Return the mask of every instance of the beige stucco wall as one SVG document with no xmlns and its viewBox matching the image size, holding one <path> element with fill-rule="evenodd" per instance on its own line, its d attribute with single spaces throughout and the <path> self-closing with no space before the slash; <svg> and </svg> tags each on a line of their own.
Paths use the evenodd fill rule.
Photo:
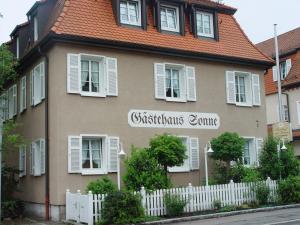
<svg viewBox="0 0 300 225">
<path fill-rule="evenodd" d="M 290 119 L 293 131 L 294 130 L 300 129 L 300 125 L 298 117 L 298 113 L 296 101 L 300 101 L 300 88 L 294 88 L 296 89 L 291 89 L 286 91 L 289 97 L 289 103 L 290 115 Z"/>
<path fill-rule="evenodd" d="M 129 153 L 131 144 L 138 146 L 147 146 L 149 139 L 155 135 L 166 132 L 178 135 L 194 136 L 199 138 L 200 144 L 200 170 L 191 173 L 171 174 L 172 180 L 178 185 L 186 185 L 190 182 L 197 186 L 204 177 L 204 162 L 203 147 L 210 139 L 225 131 L 234 131 L 244 136 L 266 137 L 266 116 L 263 85 L 261 85 L 262 107 L 238 107 L 226 104 L 225 77 L 225 70 L 241 70 L 261 74 L 261 84 L 263 84 L 263 70 L 247 67 L 179 58 L 137 53 L 92 47 L 84 47 L 61 45 L 56 45 L 49 53 L 49 76 L 50 94 L 49 98 L 50 116 L 50 198 L 52 204 L 64 204 L 65 191 L 68 187 L 71 191 L 84 190 L 88 181 L 98 178 L 100 176 L 84 176 L 77 174 L 68 174 L 67 169 L 68 164 L 67 139 L 68 135 L 91 134 L 105 134 L 119 136 L 124 145 L 125 152 Z M 79 95 L 68 94 L 66 89 L 67 85 L 67 53 L 88 53 L 114 57 L 118 59 L 118 72 L 119 96 L 103 98 L 83 97 Z M 160 129 L 140 128 L 132 128 L 128 125 L 127 116 L 130 109 L 141 109 L 175 111 L 208 112 L 218 113 L 221 119 L 221 125 L 219 130 Z M 154 62 L 165 62 L 185 64 L 196 67 L 197 102 L 177 103 L 154 99 Z M 111 177 L 116 181 L 116 173 Z"/>
<path fill-rule="evenodd" d="M 265 96 L 266 105 L 267 123 L 269 125 L 276 123 L 279 121 L 278 106 L 278 95 L 276 94 L 273 94 Z M 286 95 L 282 95 L 282 103 L 283 105 L 287 105 L 287 100 Z"/>
</svg>

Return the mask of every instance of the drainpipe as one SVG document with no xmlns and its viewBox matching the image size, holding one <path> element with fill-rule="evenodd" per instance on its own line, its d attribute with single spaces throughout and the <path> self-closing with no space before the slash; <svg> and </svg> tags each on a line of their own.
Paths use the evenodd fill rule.
<svg viewBox="0 0 300 225">
<path fill-rule="evenodd" d="M 41 50 L 41 47 L 39 47 L 38 50 L 40 54 L 44 59 L 45 67 L 45 218 L 46 220 L 50 220 L 50 194 L 49 187 L 50 182 L 49 159 L 49 115 L 48 111 L 49 107 L 49 91 L 48 72 L 49 68 L 48 67 L 49 63 L 49 59 L 47 55 Z"/>
</svg>

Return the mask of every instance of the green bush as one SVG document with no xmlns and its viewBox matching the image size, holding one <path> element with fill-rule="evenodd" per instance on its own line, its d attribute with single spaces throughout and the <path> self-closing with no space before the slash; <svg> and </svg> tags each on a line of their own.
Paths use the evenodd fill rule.
<svg viewBox="0 0 300 225">
<path fill-rule="evenodd" d="M 256 182 L 262 180 L 261 177 L 260 173 L 259 172 L 256 168 L 250 168 L 244 167 L 244 172 L 241 182 Z"/>
<path fill-rule="evenodd" d="M 164 198 L 165 202 L 166 210 L 168 218 L 169 217 L 174 217 L 182 215 L 184 211 L 184 207 L 186 206 L 187 202 L 183 200 L 177 195 L 166 194 Z"/>
<path fill-rule="evenodd" d="M 117 187 L 109 178 L 105 177 L 101 179 L 97 179 L 96 181 L 92 181 L 87 185 L 86 192 L 92 191 L 93 194 L 106 194 L 112 192 L 117 191 Z"/>
<path fill-rule="evenodd" d="M 220 210 L 222 205 L 222 204 L 220 200 L 214 200 L 213 202 L 213 206 L 215 210 Z"/>
<path fill-rule="evenodd" d="M 142 186 L 144 186 L 146 190 L 150 190 L 165 189 L 171 187 L 170 181 L 156 159 L 150 156 L 148 150 L 144 149 L 138 149 L 132 146 L 131 154 L 130 158 L 125 160 L 126 173 L 123 178 L 124 184 L 128 190 L 132 190 L 139 191 Z"/>
<path fill-rule="evenodd" d="M 254 188 L 255 188 L 255 192 L 257 200 L 260 205 L 265 205 L 269 202 L 268 201 L 270 194 L 270 190 L 268 186 L 264 183 L 262 182 L 260 182 L 256 184 Z"/>
<path fill-rule="evenodd" d="M 22 215 L 23 215 L 24 209 L 24 205 L 22 201 L 18 200 L 9 200 L 11 201 L 6 201 L 2 202 L 2 207 L 3 217 L 6 218 L 16 218 Z"/>
<path fill-rule="evenodd" d="M 300 203 L 300 176 L 291 176 L 287 178 L 287 179 L 280 182 L 278 188 L 278 192 L 280 199 L 282 203 Z"/>
<path fill-rule="evenodd" d="M 141 204 L 141 199 L 139 195 L 134 195 L 133 193 L 126 191 L 119 191 L 113 192 L 108 194 L 104 201 L 103 205 L 102 214 L 102 224 L 130 224 L 142 222 L 144 219 L 144 212 L 143 208 Z"/>
<path fill-rule="evenodd" d="M 236 211 L 237 210 L 237 206 L 233 205 L 230 205 L 222 207 L 219 211 L 222 212 L 227 212 Z"/>
</svg>

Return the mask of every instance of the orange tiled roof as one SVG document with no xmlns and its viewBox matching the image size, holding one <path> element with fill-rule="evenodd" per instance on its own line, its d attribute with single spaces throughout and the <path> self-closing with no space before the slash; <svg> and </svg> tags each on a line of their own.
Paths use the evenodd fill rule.
<svg viewBox="0 0 300 225">
<path fill-rule="evenodd" d="M 296 55 L 295 60 L 293 60 L 293 64 L 291 69 L 288 75 L 283 82 L 283 88 L 288 88 L 288 87 L 297 85 L 300 86 L 300 51 L 298 51 Z"/>
<path fill-rule="evenodd" d="M 93 38 L 104 40 L 115 41 L 157 47 L 187 51 L 198 53 L 204 53 L 260 61 L 268 63 L 273 61 L 257 49 L 248 39 L 232 15 L 222 14 L 220 13 L 218 17 L 219 31 L 219 41 L 199 39 L 194 37 L 190 31 L 188 17 L 186 20 L 186 35 L 184 36 L 169 34 L 159 33 L 155 27 L 154 28 L 152 9 L 148 8 L 148 26 L 147 31 L 140 29 L 131 28 L 117 25 L 114 16 L 111 0 L 65 0 L 60 14 L 53 24 L 50 30 L 59 35 L 70 35 Z M 197 2 L 211 2 L 207 0 L 197 0 Z"/>
</svg>

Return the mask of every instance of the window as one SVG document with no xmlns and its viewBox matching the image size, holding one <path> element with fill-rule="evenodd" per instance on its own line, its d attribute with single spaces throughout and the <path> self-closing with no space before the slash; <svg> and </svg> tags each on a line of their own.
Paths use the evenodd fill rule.
<svg viewBox="0 0 300 225">
<path fill-rule="evenodd" d="M 36 16 L 35 15 L 33 19 L 34 27 L 34 41 L 37 41 L 38 39 L 38 21 Z"/>
<path fill-rule="evenodd" d="M 17 86 L 16 84 L 14 85 L 13 86 L 9 88 L 8 93 L 8 118 L 11 119 L 16 115 L 17 115 Z"/>
<path fill-rule="evenodd" d="M 287 105 L 283 105 L 284 115 L 284 121 L 289 121 L 289 113 L 288 106 Z"/>
<path fill-rule="evenodd" d="M 30 100 L 32 106 L 35 106 L 42 102 L 42 101 L 45 97 L 45 66 L 44 62 L 42 62 L 36 66 L 31 72 L 30 77 L 30 93 L 31 91 L 30 98 L 31 102 Z"/>
<path fill-rule="evenodd" d="M 30 174 L 34 176 L 40 176 L 43 174 L 45 174 L 45 140 L 43 139 L 39 139 L 31 143 L 30 150 Z"/>
<path fill-rule="evenodd" d="M 67 93 L 78 94 L 82 96 L 102 97 L 111 96 L 118 96 L 118 84 L 117 63 L 117 59 L 97 55 L 79 54 L 67 54 Z"/>
<path fill-rule="evenodd" d="M 186 151 L 187 159 L 185 159 L 183 164 L 181 166 L 177 166 L 169 168 L 168 167 L 169 172 L 188 172 L 192 170 L 196 170 L 199 169 L 199 163 L 200 159 L 199 152 L 199 143 L 198 138 L 196 138 L 181 136 L 182 137 L 178 137 L 182 140 L 182 142 L 186 147 Z"/>
<path fill-rule="evenodd" d="M 106 174 L 109 172 L 117 172 L 117 154 L 119 150 L 119 137 L 112 137 L 105 135 L 87 135 L 83 134 L 79 136 L 68 136 L 68 173 L 80 173 L 84 175 L 102 174 Z"/>
<path fill-rule="evenodd" d="M 196 101 L 196 87 L 195 72 L 195 68 L 193 67 L 183 65 L 164 63 L 155 63 L 155 97 L 158 99 L 163 99 L 167 101 L 174 101 L 181 102 L 192 101 Z"/>
<path fill-rule="evenodd" d="M 250 145 L 251 145 L 250 142 L 252 141 L 248 140 L 245 140 L 244 148 L 243 153 L 243 164 L 245 165 L 249 165 L 251 164 L 250 149 L 250 147 L 252 151 L 253 150 Z"/>
<path fill-rule="evenodd" d="M 280 68 L 280 72 L 279 70 L 280 74 L 281 80 L 284 80 L 287 76 L 292 66 L 292 62 L 291 59 L 287 59 L 287 60 L 281 62 L 279 66 Z M 277 81 L 277 67 L 275 66 L 274 65 L 272 71 L 273 75 L 273 81 Z"/>
<path fill-rule="evenodd" d="M 20 104 L 20 113 L 24 111 L 26 108 L 26 76 L 25 76 L 21 78 L 20 83 L 20 100 L 19 98 Z"/>
<path fill-rule="evenodd" d="M 160 9 L 161 26 L 162 30 L 177 32 L 179 32 L 179 11 L 178 7 L 166 6 L 162 5 Z"/>
<path fill-rule="evenodd" d="M 244 166 L 258 166 L 259 164 L 259 159 L 260 155 L 263 145 L 263 139 L 261 138 L 248 137 L 244 137 L 245 142 L 243 152 L 243 158 L 242 158 Z"/>
<path fill-rule="evenodd" d="M 228 71 L 226 73 L 226 83 L 227 99 L 227 103 L 231 104 L 235 104 L 239 106 L 260 106 L 261 104 L 260 91 L 261 93 L 260 86 L 260 80 L 259 75 L 246 72 Z"/>
<path fill-rule="evenodd" d="M 208 37 L 213 38 L 214 36 L 214 30 L 213 19 L 213 15 L 212 13 L 208 13 L 199 11 L 197 11 L 196 15 L 197 33 L 198 36 Z"/>
<path fill-rule="evenodd" d="M 3 91 L 5 92 L 0 96 L 0 113 L 1 119 L 5 120 L 4 121 L 8 119 L 8 102 L 7 91 Z"/>
<path fill-rule="evenodd" d="M 19 49 L 20 51 L 19 46 L 19 37 L 17 37 L 16 40 L 16 58 L 19 59 Z"/>
<path fill-rule="evenodd" d="M 21 145 L 19 148 L 19 168 L 20 174 L 19 172 L 19 177 L 22 177 L 26 175 L 26 147 L 25 145 Z"/>
<path fill-rule="evenodd" d="M 120 11 L 121 23 L 126 24 L 132 25 L 141 26 L 141 5 L 140 0 L 121 0 L 120 3 Z"/>
<path fill-rule="evenodd" d="M 298 125 L 300 125 L 300 101 L 297 101 L 296 103 L 298 118 Z"/>
</svg>

